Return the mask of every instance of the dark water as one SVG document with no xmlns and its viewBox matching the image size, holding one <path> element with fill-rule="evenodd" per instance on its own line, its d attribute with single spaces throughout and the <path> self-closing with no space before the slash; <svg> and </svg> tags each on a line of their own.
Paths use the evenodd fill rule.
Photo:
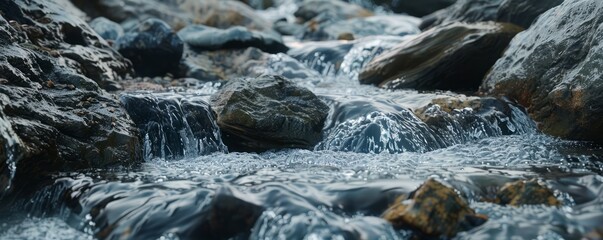
<svg viewBox="0 0 603 240">
<path fill-rule="evenodd" d="M 408 90 L 390 91 L 357 84 L 358 71 L 375 56 L 392 47 L 405 37 L 384 36 L 361 39 L 350 43 L 333 42 L 328 44 L 347 44 L 340 48 L 329 47 L 330 52 L 318 51 L 297 60 L 285 54 L 270 55 L 270 63 L 258 70 L 263 73 L 290 75 L 299 85 L 308 87 L 327 102 L 331 108 L 325 127 L 324 140 L 313 150 L 287 150 L 262 153 L 226 153 L 219 138 L 200 138 L 194 134 L 194 128 L 186 124 L 169 125 L 174 122 L 157 120 L 157 135 L 150 131 L 145 141 L 146 163 L 132 168 L 93 170 L 57 175 L 51 184 L 36 193 L 34 197 L 3 208 L 0 220 L 0 239 L 83 239 L 95 237 L 117 239 L 160 239 L 199 238 L 200 231 L 205 230 L 205 238 L 296 239 L 410 239 L 412 232 L 395 230 L 379 216 L 397 196 L 410 193 L 428 178 L 436 178 L 456 188 L 478 212 L 489 216 L 489 220 L 483 225 L 457 235 L 458 239 L 577 239 L 603 224 L 603 148 L 585 143 L 561 140 L 538 133 L 535 124 L 520 107 L 511 106 L 509 115 L 479 115 L 468 120 L 469 113 L 458 112 L 459 117 L 450 119 L 437 127 L 426 124 L 412 111 L 436 98 L 444 96 L 463 97 L 450 92 L 424 93 Z M 533 206 L 509 207 L 479 201 L 492 196 L 503 184 L 513 180 L 538 177 L 555 192 L 555 196 L 564 204 L 560 207 Z M 206 83 L 179 93 L 136 93 L 151 99 L 177 99 L 194 97 L 205 101 L 219 87 L 219 83 Z M 172 104 L 174 110 L 159 118 L 176 120 L 186 112 L 179 100 Z M 279 10 L 270 9 L 264 13 L 269 19 L 284 16 L 295 8 L 284 3 Z M 211 225 L 211 216 L 217 208 L 227 218 L 217 226 Z M 164 150 L 170 135 L 180 137 L 182 149 L 171 145 L 169 151 Z M 290 40 L 290 46 L 319 48 L 326 43 L 300 43 Z M 234 216 L 258 216 L 256 223 Z M 214 146 L 216 151 L 205 151 L 203 146 Z M 242 233 L 252 228 L 249 237 Z"/>
</svg>

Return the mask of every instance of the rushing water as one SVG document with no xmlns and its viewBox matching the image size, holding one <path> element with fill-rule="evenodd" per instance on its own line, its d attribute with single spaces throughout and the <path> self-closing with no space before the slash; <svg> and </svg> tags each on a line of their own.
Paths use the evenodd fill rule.
<svg viewBox="0 0 603 240">
<path fill-rule="evenodd" d="M 145 163 L 130 169 L 120 168 L 57 174 L 53 183 L 36 193 L 34 197 L 0 209 L 0 239 L 80 239 L 93 238 L 172 239 L 197 237 L 201 229 L 213 233 L 207 238 L 294 239 L 409 239 L 411 232 L 395 230 L 379 216 L 397 196 L 411 192 L 429 177 L 437 178 L 456 188 L 477 212 L 488 215 L 489 220 L 483 225 L 458 235 L 457 239 L 576 239 L 602 225 L 603 217 L 603 148 L 585 143 L 560 140 L 539 133 L 523 109 L 510 102 L 501 101 L 509 110 L 505 112 L 494 109 L 475 113 L 471 108 L 458 109 L 451 113 L 442 112 L 439 105 L 431 105 L 425 112 L 444 117 L 436 124 L 427 124 L 415 111 L 439 97 L 467 98 L 450 92 L 390 91 L 358 84 L 358 71 L 374 57 L 405 39 L 398 36 L 366 37 L 352 42 L 300 43 L 290 40 L 290 46 L 316 50 L 309 54 L 292 57 L 284 54 L 270 55 L 267 65 L 257 67 L 258 72 L 285 75 L 319 95 L 331 108 L 324 130 L 324 137 L 314 150 L 286 150 L 261 153 L 229 153 L 221 141 L 214 118 L 203 103 L 219 87 L 220 83 L 206 83 L 180 93 L 124 93 L 121 98 L 123 104 L 145 102 L 140 119 L 133 118 L 144 134 Z M 530 206 L 510 207 L 479 201 L 490 196 L 505 183 L 519 179 L 538 177 L 554 190 L 556 197 L 563 203 L 563 207 Z M 264 11 L 269 18 L 290 14 L 292 6 L 285 4 L 278 8 Z M 214 214 L 223 214 L 222 226 L 211 225 Z M 259 219 L 251 225 L 247 220 L 235 216 L 255 216 Z M 209 122 L 210 129 L 202 129 L 193 122 Z M 252 229 L 250 236 L 243 235 L 244 227 Z"/>
</svg>

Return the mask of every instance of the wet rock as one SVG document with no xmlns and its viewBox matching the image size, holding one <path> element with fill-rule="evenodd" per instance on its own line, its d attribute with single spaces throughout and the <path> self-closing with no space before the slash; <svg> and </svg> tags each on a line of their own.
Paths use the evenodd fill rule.
<svg viewBox="0 0 603 240">
<path fill-rule="evenodd" d="M 402 43 L 395 48 L 379 56 L 369 63 L 359 75 L 360 82 L 364 84 L 374 84 L 384 88 L 410 88 L 422 90 L 466 90 L 473 91 L 478 89 L 485 74 L 501 55 L 513 37 L 523 29 L 514 25 L 498 23 L 481 23 L 473 24 L 455 23 L 432 29 Z"/>
<path fill-rule="evenodd" d="M 423 29 L 428 29 L 435 26 L 455 22 L 466 22 L 471 23 L 487 21 L 492 21 L 512 23 L 527 29 L 537 17 L 548 10 L 562 3 L 564 0 L 459 0 L 454 5 L 424 17 L 420 27 Z"/>
<path fill-rule="evenodd" d="M 268 21 L 259 15 L 250 7 L 244 3 L 238 1 L 228 0 L 206 0 L 202 1 L 194 0 L 125 0 L 121 1 L 107 0 L 72 0 L 73 3 L 92 17 L 97 17 L 102 16 L 119 23 L 126 24 L 130 22 L 138 23 L 141 19 L 156 18 L 160 19 L 166 22 L 175 30 L 179 30 L 191 24 L 200 24 L 223 29 L 234 26 L 243 26 L 255 30 L 267 32 L 272 32 L 272 24 Z"/>
<path fill-rule="evenodd" d="M 122 94 L 120 98 L 121 102 L 128 113 L 141 132 L 144 158 L 149 160 L 154 158 L 173 159 L 185 157 L 193 157 L 218 152 L 227 152 L 226 148 L 222 141 L 215 114 L 208 104 L 197 97 L 187 97 L 177 94 L 165 93 L 163 94 Z"/>
<path fill-rule="evenodd" d="M 279 19 L 281 20 L 277 20 L 274 24 L 274 30 L 283 35 L 290 36 L 295 36 L 303 33 L 305 29 L 303 25 L 295 23 L 289 22 L 285 19 Z"/>
<path fill-rule="evenodd" d="M 243 2 L 252 7 L 256 9 L 266 9 L 272 7 L 273 7 L 276 5 L 275 0 L 238 0 L 242 2 Z"/>
<path fill-rule="evenodd" d="M 598 43 L 603 37 L 603 31 L 600 27 L 603 21 L 600 17 L 603 12 L 603 2 L 592 0 L 582 0 L 578 1 L 567 1 L 542 15 L 529 29 L 519 34 L 511 43 L 504 55 L 493 67 L 481 87 L 482 91 L 495 95 L 503 95 L 516 99 L 519 103 L 528 108 L 530 114 L 543 132 L 556 136 L 569 139 L 603 142 L 603 97 L 602 72 L 597 70 L 602 62 L 603 47 Z"/>
<path fill-rule="evenodd" d="M 32 4 L 28 1 L 17 0 L 0 3 L 0 10 L 3 14 L 0 20 L 0 76 L 3 80 L 0 86 L 0 103 L 3 113 L 1 117 L 5 122 L 3 135 L 10 144 L 4 143 L 6 156 L 0 168 L 3 185 L 10 184 L 21 193 L 35 187 L 39 180 L 56 171 L 63 171 L 120 164 L 130 164 L 140 161 L 140 149 L 136 128 L 114 98 L 100 88 L 113 85 L 124 75 L 130 72 L 128 63 L 115 52 L 79 17 L 84 15 L 65 0 L 50 0 Z"/>
<path fill-rule="evenodd" d="M 220 29 L 199 25 L 191 25 L 178 32 L 178 34 L 183 41 L 196 49 L 204 50 L 235 49 L 254 47 L 269 53 L 287 52 L 288 48 L 282 41 L 281 37 L 277 35 L 273 35 L 261 32 L 253 31 L 243 27 L 233 27 L 226 29 Z"/>
<path fill-rule="evenodd" d="M 219 92 L 212 96 L 211 104 L 218 115 L 218 123 L 224 134 L 224 141 L 231 151 L 262 151 L 270 149 L 291 148 L 311 148 L 320 140 L 322 127 L 329 108 L 309 90 L 297 86 L 293 83 L 279 76 L 264 76 L 254 79 L 242 79 L 229 81 Z"/>
<path fill-rule="evenodd" d="M 158 19 L 148 19 L 140 24 L 135 31 L 127 33 L 115 41 L 114 47 L 125 57 L 131 60 L 137 73 L 142 76 L 156 76 L 163 75 L 176 69 L 182 56 L 184 45 L 182 41 L 171 29 L 166 23 Z"/>
<path fill-rule="evenodd" d="M 477 213 L 469 207 L 468 203 L 459 196 L 454 189 L 448 187 L 430 178 L 407 198 L 401 197 L 387 210 L 383 213 L 382 217 L 391 223 L 396 228 L 400 228 L 417 230 L 423 234 L 433 237 L 454 237 L 458 232 L 465 231 L 482 224 L 487 221 L 487 217 Z"/>
<path fill-rule="evenodd" d="M 506 184 L 503 188 L 499 190 L 496 196 L 496 203 L 504 205 L 518 206 L 525 205 L 538 205 L 542 204 L 550 206 L 560 206 L 561 204 L 550 189 L 542 185 L 535 179 L 526 181 L 522 180 Z"/>
<path fill-rule="evenodd" d="M 338 21 L 328 21 L 318 24 L 318 26 L 314 28 L 306 28 L 306 31 L 302 33 L 301 39 L 319 41 L 340 39 L 341 36 L 345 34 L 354 36 L 345 40 L 352 40 L 355 38 L 359 38 L 376 35 L 384 35 L 401 36 L 420 33 L 418 26 L 420 20 L 414 17 L 398 15 L 393 15 L 391 16 L 374 16 L 363 18 L 356 18 Z"/>
<path fill-rule="evenodd" d="M 456 2 L 458 0 L 425 0 L 421 1 L 411 0 L 371 0 L 370 2 L 377 5 L 385 7 L 397 13 L 405 13 L 410 15 L 415 16 L 421 17 L 447 7 Z"/>
<path fill-rule="evenodd" d="M 123 28 L 118 24 L 114 22 L 103 17 L 98 17 L 91 21 L 90 24 L 91 28 L 106 40 L 115 40 L 122 36 L 123 36 L 124 32 Z"/>
<path fill-rule="evenodd" d="M 317 71 L 326 75 L 333 71 L 338 71 L 345 57 L 354 45 L 354 42 L 336 41 L 322 41 L 320 42 L 310 42 L 302 43 L 301 46 L 291 49 L 287 54 Z"/>
<path fill-rule="evenodd" d="M 321 21 L 317 19 L 327 19 L 331 21 L 344 20 L 346 19 L 368 17 L 374 15 L 370 11 L 357 5 L 344 2 L 340 0 L 306 0 L 301 2 L 298 9 L 294 14 L 294 16 L 302 20 L 302 22 L 306 22 L 315 19 L 314 21 Z"/>
</svg>

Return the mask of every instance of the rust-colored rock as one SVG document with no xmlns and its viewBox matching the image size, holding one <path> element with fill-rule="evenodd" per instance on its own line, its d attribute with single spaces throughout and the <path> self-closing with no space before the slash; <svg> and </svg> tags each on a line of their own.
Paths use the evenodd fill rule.
<svg viewBox="0 0 603 240">
<path fill-rule="evenodd" d="M 453 189 L 446 186 L 433 179 L 429 179 L 406 199 L 402 196 L 396 200 L 395 204 L 383 213 L 382 217 L 391 223 L 396 229 L 407 228 L 417 230 L 426 235 L 437 237 L 453 237 L 459 232 L 468 230 L 487 221 L 487 216 L 479 214 L 469 207 L 468 203 L 459 196 Z"/>
<path fill-rule="evenodd" d="M 527 181 L 522 180 L 506 184 L 497 194 L 496 199 L 496 203 L 513 206 L 530 205 L 536 205 L 543 204 L 551 206 L 558 206 L 562 204 L 556 199 L 552 191 L 547 187 L 542 185 L 535 179 Z"/>
</svg>

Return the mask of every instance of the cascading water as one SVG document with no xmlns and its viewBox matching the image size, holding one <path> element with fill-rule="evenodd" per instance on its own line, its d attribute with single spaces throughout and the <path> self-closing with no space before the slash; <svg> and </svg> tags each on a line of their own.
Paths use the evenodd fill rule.
<svg viewBox="0 0 603 240">
<path fill-rule="evenodd" d="M 258 53 L 260 60 L 245 63 L 245 73 L 251 76 L 266 74 L 282 75 L 317 94 L 330 108 L 322 133 L 323 139 L 312 150 L 290 149 L 255 153 L 229 152 L 223 142 L 215 114 L 206 102 L 221 84 L 209 82 L 185 90 L 163 93 L 139 92 L 121 93 L 120 101 L 141 132 L 145 162 L 130 169 L 119 168 L 60 173 L 53 182 L 32 197 L 14 204 L 26 214 L 0 218 L 0 239 L 27 238 L 188 239 L 414 239 L 413 230 L 395 230 L 391 224 L 379 217 L 398 196 L 409 194 L 428 178 L 436 178 L 454 187 L 475 211 L 490 217 L 484 225 L 458 235 L 458 239 L 578 239 L 603 221 L 603 160 L 603 150 L 598 146 L 552 138 L 540 133 L 523 108 L 507 99 L 473 97 L 447 92 L 419 92 L 412 90 L 387 90 L 359 83 L 358 74 L 372 59 L 409 38 L 402 36 L 376 36 L 347 41 L 309 42 L 286 41 L 292 49 L 289 53 L 270 54 Z M 483 201 L 507 183 L 524 178 L 539 178 L 555 192 L 555 198 L 562 202 L 562 207 L 534 206 L 511 207 Z M 257 11 L 268 19 L 291 18 L 298 0 L 275 1 L 277 7 Z M 10 128 L 0 119 L 0 139 L 11 139 Z M 15 143 L 5 142 L 3 150 L 10 149 Z M 251 1 L 253 6 L 261 7 L 264 1 Z M 7 158 L 6 163 L 17 162 Z"/>
</svg>

